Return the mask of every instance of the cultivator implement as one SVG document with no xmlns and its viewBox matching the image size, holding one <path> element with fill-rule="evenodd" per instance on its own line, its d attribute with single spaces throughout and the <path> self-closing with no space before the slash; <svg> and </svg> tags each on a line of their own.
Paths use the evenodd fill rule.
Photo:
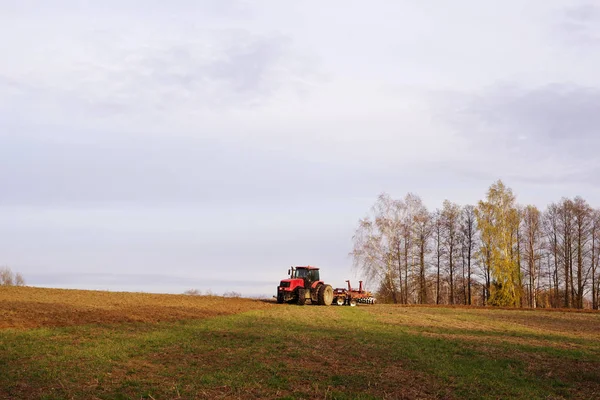
<svg viewBox="0 0 600 400">
<path fill-rule="evenodd" d="M 363 290 L 363 282 L 359 280 L 359 289 L 354 289 L 352 288 L 349 280 L 347 280 L 348 288 L 338 288 L 334 289 L 333 294 L 333 303 L 341 306 L 344 305 L 355 306 L 359 303 L 366 304 L 375 304 L 375 299 L 370 292 Z"/>
<path fill-rule="evenodd" d="M 366 297 L 368 298 L 359 298 L 358 301 L 357 299 L 358 303 L 370 304 L 374 304 L 375 302 L 375 298 L 371 297 Z"/>
</svg>

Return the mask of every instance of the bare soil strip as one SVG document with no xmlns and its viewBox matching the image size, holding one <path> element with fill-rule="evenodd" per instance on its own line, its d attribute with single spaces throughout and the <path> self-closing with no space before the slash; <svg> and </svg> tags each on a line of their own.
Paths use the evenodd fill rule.
<svg viewBox="0 0 600 400">
<path fill-rule="evenodd" d="M 215 316 L 235 314 L 251 310 L 268 308 L 274 305 L 264 301 L 238 298 L 234 299 L 214 296 L 199 296 L 93 291 L 37 288 L 29 287 L 0 287 L 0 329 L 11 328 L 25 329 L 30 328 L 68 326 L 90 324 L 105 324 L 127 322 L 144 322 L 148 323 L 206 318 Z"/>
</svg>

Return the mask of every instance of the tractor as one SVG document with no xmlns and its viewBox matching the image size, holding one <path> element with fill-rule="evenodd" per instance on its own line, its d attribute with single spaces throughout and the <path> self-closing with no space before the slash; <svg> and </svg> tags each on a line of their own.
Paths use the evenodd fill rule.
<svg viewBox="0 0 600 400">
<path fill-rule="evenodd" d="M 306 300 L 310 300 L 312 304 L 324 305 L 328 306 L 332 304 L 333 298 L 333 289 L 331 285 L 326 284 L 320 280 L 319 272 L 319 268 L 311 266 L 298 266 L 292 267 L 288 270 L 289 278 L 282 280 L 277 288 L 277 302 L 281 304 L 285 302 L 301 305 L 305 304 Z"/>
</svg>

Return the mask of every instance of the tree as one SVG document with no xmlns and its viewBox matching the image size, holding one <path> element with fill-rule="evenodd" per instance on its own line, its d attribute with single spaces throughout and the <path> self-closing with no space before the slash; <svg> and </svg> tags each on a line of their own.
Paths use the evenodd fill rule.
<svg viewBox="0 0 600 400">
<path fill-rule="evenodd" d="M 577 270 L 576 274 L 577 278 L 577 283 L 575 293 L 575 307 L 580 309 L 583 308 L 584 288 L 587 280 L 588 270 L 586 266 L 590 249 L 589 246 L 591 239 L 592 215 L 593 210 L 586 201 L 580 197 L 576 197 L 573 202 L 574 232 L 575 230 L 575 247 Z"/>
<path fill-rule="evenodd" d="M 541 213 L 535 206 L 529 205 L 523 210 L 523 227 L 525 238 L 524 255 L 527 268 L 526 273 L 529 280 L 528 288 L 528 303 L 531 308 L 536 308 L 536 302 L 539 282 L 538 278 L 539 272 L 538 266 L 542 255 L 542 230 Z"/>
<path fill-rule="evenodd" d="M 403 216 L 401 219 L 401 236 L 403 243 L 403 250 L 402 254 L 404 270 L 404 275 L 403 279 L 404 287 L 402 291 L 404 304 L 409 304 L 409 297 L 414 297 L 414 286 L 419 286 L 419 292 L 413 301 L 419 302 L 422 295 L 420 283 L 420 272 L 422 268 L 425 275 L 425 254 L 428 248 L 427 243 L 429 235 L 428 216 L 428 212 L 421 199 L 418 195 L 409 192 L 402 201 L 397 201 L 398 208 Z M 413 283 L 418 282 L 416 285 L 411 285 L 409 281 L 412 277 Z M 423 280 L 423 289 L 426 289 L 425 283 Z M 416 258 L 420 259 L 417 265 Z"/>
<path fill-rule="evenodd" d="M 485 201 L 480 201 L 477 216 L 477 224 L 480 228 L 484 237 L 484 251 L 489 251 L 487 255 L 493 280 L 492 290 L 490 294 L 490 304 L 502 306 L 516 306 L 520 304 L 521 294 L 521 288 L 518 284 L 521 280 L 517 254 L 517 234 L 519 219 L 515 197 L 511 189 L 506 187 L 502 181 L 498 181 L 489 188 Z"/>
<path fill-rule="evenodd" d="M 495 244 L 494 242 L 495 238 L 493 234 L 493 212 L 492 205 L 488 203 L 480 201 L 477 208 L 475 210 L 476 219 L 480 234 L 480 245 L 479 250 L 476 254 L 479 259 L 479 264 L 481 268 L 483 276 L 485 282 L 484 287 L 483 301 L 484 305 L 489 304 L 491 289 L 491 280 L 493 259 Z"/>
<path fill-rule="evenodd" d="M 399 252 L 397 205 L 387 194 L 381 194 L 370 212 L 374 215 L 361 219 L 353 237 L 353 249 L 351 253 L 355 267 L 359 268 L 367 277 L 378 282 L 391 297 L 394 303 L 399 303 L 398 292 L 396 282 L 398 276 L 401 280 L 401 268 L 397 271 L 395 267 L 397 257 L 396 253 Z"/>
<path fill-rule="evenodd" d="M 599 309 L 599 291 L 600 287 L 599 285 L 598 266 L 600 262 L 600 210 L 594 210 L 592 214 L 591 237 L 592 242 L 591 249 L 591 268 L 592 290 L 592 309 Z"/>
<path fill-rule="evenodd" d="M 419 199 L 419 207 L 415 208 L 415 213 L 413 218 L 414 222 L 414 229 L 415 243 L 417 248 L 419 263 L 419 287 L 418 304 L 427 304 L 426 262 L 425 261 L 426 256 L 429 251 L 429 240 L 433 231 L 432 224 L 432 217 L 426 208 Z"/>
<path fill-rule="evenodd" d="M 444 256 L 443 233 L 443 224 L 441 216 L 441 212 L 438 208 L 435 212 L 433 216 L 433 233 L 435 253 L 436 269 L 436 304 L 440 304 L 440 293 L 441 271 L 441 261 Z"/>
<path fill-rule="evenodd" d="M 442 227 L 444 235 L 444 239 L 443 241 L 448 259 L 447 260 L 447 266 L 449 275 L 450 295 L 449 304 L 455 304 L 455 283 L 454 278 L 456 253 L 459 248 L 460 222 L 460 206 L 445 199 L 441 214 Z"/>
<path fill-rule="evenodd" d="M 461 231 L 463 239 L 464 247 L 466 253 L 467 269 L 467 292 L 466 303 L 471 306 L 472 302 L 472 293 L 471 291 L 472 283 L 471 279 L 472 275 L 472 271 L 471 271 L 473 255 L 475 251 L 477 230 L 476 221 L 475 207 L 471 205 L 468 205 L 464 207 L 463 206 L 461 222 Z"/>
<path fill-rule="evenodd" d="M 23 277 L 20 273 L 14 273 L 10 268 L 6 267 L 2 267 L 0 270 L 0 286 L 25 286 L 25 281 Z"/>
<path fill-rule="evenodd" d="M 559 236 L 560 264 L 562 265 L 564 276 L 564 307 L 567 308 L 571 307 L 575 293 L 574 292 L 573 267 L 573 238 L 574 234 L 573 211 L 573 202 L 569 199 L 563 198 L 561 202 L 558 206 Z"/>
<path fill-rule="evenodd" d="M 559 235 L 560 237 L 559 216 L 560 211 L 558 205 L 553 203 L 549 205 L 543 216 L 544 234 L 545 232 L 548 254 L 547 253 L 549 273 L 551 275 L 550 284 L 551 285 L 550 290 L 554 289 L 551 299 L 551 303 L 553 307 L 558 307 L 560 299 L 559 284 L 559 274 L 560 254 Z"/>
<path fill-rule="evenodd" d="M 419 196 L 409 193 L 401 200 L 395 200 L 383 192 L 378 198 L 369 215 L 359 221 L 359 225 L 353 237 L 353 249 L 351 253 L 355 267 L 361 270 L 369 278 L 380 282 L 380 293 L 388 293 L 394 303 L 407 303 L 412 302 L 425 303 L 427 299 L 427 267 L 426 258 L 429 251 L 429 244 L 431 233 L 431 216 Z"/>
</svg>

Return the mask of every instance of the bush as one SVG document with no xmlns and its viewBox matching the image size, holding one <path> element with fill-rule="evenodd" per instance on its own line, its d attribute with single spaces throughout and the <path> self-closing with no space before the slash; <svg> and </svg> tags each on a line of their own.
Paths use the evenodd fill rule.
<svg viewBox="0 0 600 400">
<path fill-rule="evenodd" d="M 235 298 L 239 298 L 241 297 L 241 293 L 233 291 L 228 291 L 230 292 L 225 292 L 223 295 L 223 297 Z"/>
<path fill-rule="evenodd" d="M 11 269 L 7 267 L 2 267 L 4 268 L 0 268 L 0 286 L 25 286 L 25 281 L 23 277 L 20 273 L 13 273 Z"/>
</svg>

